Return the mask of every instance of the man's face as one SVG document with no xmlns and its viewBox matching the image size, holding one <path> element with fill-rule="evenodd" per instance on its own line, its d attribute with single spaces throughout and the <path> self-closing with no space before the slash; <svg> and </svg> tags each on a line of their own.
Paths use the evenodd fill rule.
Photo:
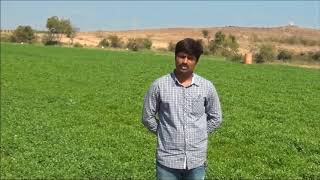
<svg viewBox="0 0 320 180">
<path fill-rule="evenodd" d="M 196 57 L 183 52 L 180 52 L 176 54 L 175 62 L 176 66 L 176 71 L 180 73 L 187 74 L 188 74 L 192 73 L 197 63 L 197 61 Z"/>
</svg>

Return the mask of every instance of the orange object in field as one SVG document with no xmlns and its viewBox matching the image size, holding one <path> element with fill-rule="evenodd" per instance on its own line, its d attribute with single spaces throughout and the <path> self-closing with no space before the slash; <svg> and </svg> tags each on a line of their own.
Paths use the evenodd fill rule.
<svg viewBox="0 0 320 180">
<path fill-rule="evenodd" d="M 244 57 L 244 64 L 252 64 L 252 53 L 246 53 Z"/>
</svg>

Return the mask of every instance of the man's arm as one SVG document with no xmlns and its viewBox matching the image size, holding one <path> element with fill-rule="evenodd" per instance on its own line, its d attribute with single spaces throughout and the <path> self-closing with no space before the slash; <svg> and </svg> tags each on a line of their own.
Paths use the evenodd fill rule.
<svg viewBox="0 0 320 180">
<path fill-rule="evenodd" d="M 222 121 L 222 113 L 219 98 L 216 90 L 214 86 L 211 84 L 210 88 L 209 86 L 208 97 L 207 102 L 205 107 L 207 116 L 207 131 L 208 133 L 212 133 L 215 129 L 219 127 Z"/>
<path fill-rule="evenodd" d="M 141 119 L 144 126 L 149 130 L 154 133 L 158 132 L 157 131 L 158 121 L 156 118 L 156 114 L 158 113 L 159 109 L 159 89 L 156 83 L 153 83 L 150 88 L 146 94 L 144 98 L 144 103 L 143 108 L 142 119 Z"/>
</svg>

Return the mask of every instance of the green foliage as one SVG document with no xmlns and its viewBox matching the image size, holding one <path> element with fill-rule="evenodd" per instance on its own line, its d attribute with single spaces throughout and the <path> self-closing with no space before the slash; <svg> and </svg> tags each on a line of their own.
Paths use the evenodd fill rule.
<svg viewBox="0 0 320 180">
<path fill-rule="evenodd" d="M 114 48 L 121 48 L 123 46 L 123 42 L 121 41 L 121 37 L 120 39 L 117 35 L 110 35 L 110 37 L 109 35 L 107 39 L 110 41 L 110 46 Z"/>
<path fill-rule="evenodd" d="M 99 43 L 98 46 L 101 47 L 109 47 L 110 45 L 110 44 L 107 38 L 103 38 Z"/>
<path fill-rule="evenodd" d="M 150 38 L 144 38 L 142 39 L 143 47 L 147 49 L 151 49 L 152 45 L 152 42 Z"/>
<path fill-rule="evenodd" d="M 33 29 L 29 26 L 18 26 L 14 32 L 13 33 L 11 37 L 11 42 L 15 42 L 20 43 L 22 42 L 27 43 L 31 43 L 35 41 L 36 37 Z"/>
<path fill-rule="evenodd" d="M 73 38 L 75 37 L 77 30 L 71 23 L 72 22 L 68 19 L 66 19 L 60 18 L 56 16 L 53 16 L 47 19 L 46 27 L 48 28 L 48 33 L 49 35 L 52 39 L 49 41 L 56 41 L 60 42 L 62 35 L 65 34 L 71 41 L 71 45 L 73 42 Z"/>
<path fill-rule="evenodd" d="M 44 34 L 42 37 L 41 41 L 44 45 L 48 46 L 49 45 L 58 45 L 59 43 L 55 38 L 53 34 L 51 33 L 46 33 L 48 34 Z"/>
<path fill-rule="evenodd" d="M 152 45 L 152 41 L 148 38 L 129 38 L 127 44 L 127 48 L 133 51 L 137 51 L 141 49 L 150 49 Z"/>
<path fill-rule="evenodd" d="M 320 61 L 320 51 L 315 51 L 317 52 L 314 52 L 312 56 L 311 56 L 313 60 L 318 61 Z"/>
<path fill-rule="evenodd" d="M 269 61 L 273 61 L 275 57 L 275 47 L 273 45 L 269 44 L 263 44 L 259 46 L 259 51 L 258 53 L 254 55 L 254 59 L 256 63 L 264 63 Z"/>
<path fill-rule="evenodd" d="M 76 42 L 73 46 L 77 48 L 82 48 L 84 46 L 80 43 Z"/>
<path fill-rule="evenodd" d="M 163 55 L 148 53 L 134 53 L 127 51 L 108 51 L 96 49 L 87 49 L 32 46 L 18 46 L 7 43 L 1 43 L 1 54 L 1 155 L 1 179 L 155 179 L 155 163 L 156 137 L 143 127 L 140 120 L 144 95 L 152 82 L 157 78 L 173 70 L 173 55 Z M 320 74 L 319 70 L 264 64 L 254 64 L 249 66 L 203 57 L 197 66 L 196 73 L 215 83 L 219 95 L 224 115 L 222 127 L 209 136 L 208 155 L 207 179 L 316 179 L 320 177 L 319 154 L 320 140 L 319 118 L 320 84 L 318 83 Z"/>
<path fill-rule="evenodd" d="M 205 39 L 207 39 L 207 44 L 208 46 L 210 42 L 210 38 L 211 38 L 209 34 L 209 31 L 205 29 L 203 31 L 202 29 L 202 34 Z"/>
<path fill-rule="evenodd" d="M 213 53 L 215 55 L 221 55 L 227 57 L 237 57 L 238 55 L 238 51 L 239 45 L 237 41 L 235 36 L 230 34 L 227 37 L 223 32 L 219 31 L 215 34 L 215 39 L 209 42 L 209 46 L 208 47 L 209 51 Z"/>
<path fill-rule="evenodd" d="M 222 31 L 218 31 L 215 35 L 215 37 L 214 41 L 216 46 L 219 47 L 223 46 L 225 41 L 225 35 Z"/>
<path fill-rule="evenodd" d="M 287 50 L 281 49 L 283 50 L 280 50 L 277 56 L 278 61 L 279 60 L 286 61 L 292 59 L 293 54 L 294 53 Z"/>
<path fill-rule="evenodd" d="M 141 49 L 142 47 L 141 48 L 141 44 L 138 43 L 137 39 L 131 38 L 128 39 L 127 48 L 133 51 L 138 51 L 140 47 Z"/>
<path fill-rule="evenodd" d="M 207 38 L 209 35 L 209 31 L 204 29 L 203 31 L 202 29 L 202 34 L 204 38 Z"/>
<path fill-rule="evenodd" d="M 176 44 L 171 41 L 170 41 L 168 45 L 168 50 L 172 52 L 176 51 L 175 50 L 175 48 Z"/>
<path fill-rule="evenodd" d="M 49 32 L 53 33 L 53 34 L 57 33 L 61 33 L 62 29 L 61 31 L 61 26 L 60 19 L 56 16 L 54 16 L 47 19 L 46 27 L 48 28 Z"/>
</svg>

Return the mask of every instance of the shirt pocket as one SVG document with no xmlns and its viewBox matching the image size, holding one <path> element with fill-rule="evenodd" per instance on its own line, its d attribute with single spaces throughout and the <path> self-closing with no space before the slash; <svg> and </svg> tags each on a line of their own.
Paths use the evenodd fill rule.
<svg viewBox="0 0 320 180">
<path fill-rule="evenodd" d="M 205 113 L 204 98 L 200 96 L 199 97 L 193 98 L 192 101 L 192 110 L 191 114 L 195 115 L 196 116 L 201 116 Z"/>
</svg>

